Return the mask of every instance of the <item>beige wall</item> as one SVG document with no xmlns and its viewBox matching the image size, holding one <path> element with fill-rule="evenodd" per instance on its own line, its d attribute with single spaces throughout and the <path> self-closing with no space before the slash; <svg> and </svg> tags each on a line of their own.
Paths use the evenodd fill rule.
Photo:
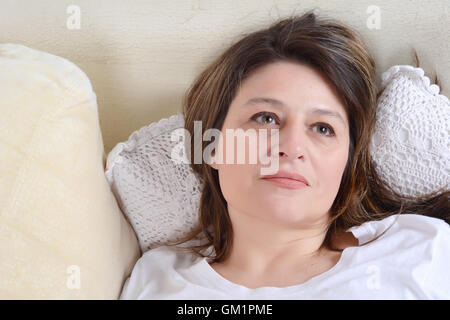
<svg viewBox="0 0 450 320">
<path fill-rule="evenodd" d="M 436 69 L 443 93 L 450 97 L 450 2 L 446 0 L 421 1 L 415 0 L 378 1 L 370 0 L 325 1 L 315 0 L 279 1 L 243 0 L 239 1 L 177 0 L 151 1 L 133 0 L 0 0 L 0 42 L 18 43 L 67 58 L 78 65 L 89 77 L 97 94 L 101 124 L 106 154 L 119 142 L 126 140 L 132 132 L 147 124 L 181 111 L 181 99 L 194 78 L 207 64 L 243 32 L 248 32 L 264 26 L 279 17 L 296 12 L 301 14 L 305 9 L 317 8 L 319 13 L 339 19 L 357 29 L 363 36 L 377 62 L 378 83 L 381 73 L 391 66 L 397 64 L 413 64 L 411 47 L 415 47 L 427 76 L 434 77 Z M 66 12 L 69 5 L 78 5 L 81 11 L 80 29 L 69 29 L 66 24 L 70 14 Z M 369 29 L 366 24 L 370 14 L 365 11 L 373 4 L 380 9 L 380 29 Z"/>
</svg>

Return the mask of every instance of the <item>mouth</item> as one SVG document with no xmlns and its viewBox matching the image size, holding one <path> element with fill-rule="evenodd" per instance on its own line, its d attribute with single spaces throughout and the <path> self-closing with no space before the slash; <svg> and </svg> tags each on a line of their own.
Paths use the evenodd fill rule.
<svg viewBox="0 0 450 320">
<path fill-rule="evenodd" d="M 287 178 L 278 177 L 275 177 L 271 178 L 263 178 L 263 180 L 270 182 L 280 187 L 286 188 L 289 189 L 301 189 L 307 187 L 308 185 L 301 181 L 293 179 Z"/>
</svg>

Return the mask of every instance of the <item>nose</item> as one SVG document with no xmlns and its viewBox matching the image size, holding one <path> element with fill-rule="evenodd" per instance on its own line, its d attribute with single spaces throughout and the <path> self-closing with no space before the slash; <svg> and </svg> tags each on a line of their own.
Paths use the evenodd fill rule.
<svg viewBox="0 0 450 320">
<path fill-rule="evenodd" d="M 280 141 L 279 146 L 279 154 L 280 158 L 284 158 L 287 160 L 291 160 L 300 159 L 304 160 L 305 150 L 305 138 L 301 126 L 300 121 L 293 121 L 289 124 L 285 124 L 287 125 L 279 131 L 279 137 Z"/>
</svg>

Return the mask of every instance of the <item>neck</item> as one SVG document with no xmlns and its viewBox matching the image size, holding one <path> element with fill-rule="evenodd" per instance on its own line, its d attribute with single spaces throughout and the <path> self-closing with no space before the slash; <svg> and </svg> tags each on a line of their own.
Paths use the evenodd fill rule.
<svg viewBox="0 0 450 320">
<path fill-rule="evenodd" d="M 221 264 L 234 272 L 262 277 L 269 274 L 284 272 L 291 273 L 300 268 L 313 262 L 317 259 L 326 251 L 322 246 L 327 232 L 326 220 L 318 223 L 292 227 L 292 226 L 274 223 L 272 221 L 262 220 L 258 217 L 243 214 L 239 214 L 239 219 L 233 219 L 233 214 L 230 214 L 233 227 L 233 244 L 230 256 Z"/>
</svg>

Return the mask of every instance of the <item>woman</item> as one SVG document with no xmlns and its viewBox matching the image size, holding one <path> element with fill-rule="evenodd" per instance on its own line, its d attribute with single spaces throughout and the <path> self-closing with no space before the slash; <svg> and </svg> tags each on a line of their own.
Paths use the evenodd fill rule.
<svg viewBox="0 0 450 320">
<path fill-rule="evenodd" d="M 450 255 L 446 247 L 450 241 L 450 228 L 444 220 L 448 218 L 448 190 L 442 189 L 426 197 L 408 198 L 396 194 L 376 174 L 369 155 L 369 145 L 374 128 L 377 97 L 374 62 L 360 38 L 354 31 L 335 21 L 319 18 L 309 12 L 299 17 L 286 18 L 265 29 L 249 34 L 228 49 L 200 75 L 188 92 L 184 104 L 185 127 L 194 137 L 194 121 L 202 121 L 202 129 L 218 128 L 226 141 L 227 131 L 268 129 L 269 137 L 278 129 L 277 153 L 278 176 L 271 178 L 261 174 L 262 164 L 191 163 L 192 169 L 203 183 L 199 223 L 196 229 L 180 241 L 148 251 L 141 257 L 123 288 L 121 299 L 410 299 L 435 299 L 450 298 L 450 279 L 447 273 Z M 224 155 L 226 143 L 216 150 Z M 286 176 L 304 181 L 291 182 Z"/>
</svg>

